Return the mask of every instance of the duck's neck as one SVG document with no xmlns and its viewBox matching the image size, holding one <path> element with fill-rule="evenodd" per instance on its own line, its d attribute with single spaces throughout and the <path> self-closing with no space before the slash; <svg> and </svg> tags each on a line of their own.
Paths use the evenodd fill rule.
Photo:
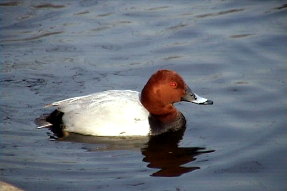
<svg viewBox="0 0 287 191">
<path fill-rule="evenodd" d="M 151 91 L 151 88 L 147 88 L 145 87 L 142 92 L 141 95 L 140 100 L 143 106 L 150 112 L 149 121 L 151 129 L 151 135 L 157 135 L 172 130 L 172 131 L 176 131 L 180 129 L 185 126 L 185 121 L 186 123 L 184 116 L 174 107 L 172 103 L 165 102 L 161 97 L 154 94 L 154 91 Z"/>
<path fill-rule="evenodd" d="M 155 96 L 152 96 L 143 91 L 140 99 L 143 106 L 148 110 L 151 115 L 162 123 L 164 124 L 169 123 L 170 123 L 177 120 L 178 116 L 181 114 L 173 105 L 173 104 L 168 103 L 168 104 L 163 102 L 161 99 Z"/>
<path fill-rule="evenodd" d="M 159 113 L 151 111 L 150 113 L 151 115 L 162 123 L 165 124 L 171 123 L 177 120 L 180 115 L 180 112 L 176 110 L 176 108 L 172 106 L 172 108 L 167 110 L 164 110 L 164 109 Z"/>
</svg>

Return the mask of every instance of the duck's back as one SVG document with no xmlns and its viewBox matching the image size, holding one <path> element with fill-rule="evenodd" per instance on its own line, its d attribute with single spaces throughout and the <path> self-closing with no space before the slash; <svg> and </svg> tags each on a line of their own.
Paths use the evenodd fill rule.
<svg viewBox="0 0 287 191">
<path fill-rule="evenodd" d="M 148 119 L 149 112 L 142 106 L 139 100 L 139 92 L 127 90 L 111 90 L 85 96 L 72 98 L 53 103 L 52 105 L 57 107 L 58 110 L 64 113 L 62 120 L 66 131 L 88 135 L 103 136 L 144 136 L 149 134 L 150 130 Z"/>
</svg>

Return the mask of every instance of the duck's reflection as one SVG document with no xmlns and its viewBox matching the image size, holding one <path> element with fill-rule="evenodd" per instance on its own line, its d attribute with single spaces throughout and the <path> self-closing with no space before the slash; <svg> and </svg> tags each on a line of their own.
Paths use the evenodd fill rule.
<svg viewBox="0 0 287 191">
<path fill-rule="evenodd" d="M 143 161 L 149 163 L 147 167 L 151 168 L 155 168 L 160 169 L 151 175 L 152 176 L 172 177 L 177 176 L 199 169 L 200 167 L 196 166 L 192 166 L 186 167 L 182 165 L 192 162 L 196 160 L 196 156 L 200 155 L 200 154 L 213 152 L 213 150 L 206 150 L 205 148 L 193 147 L 179 147 L 178 145 L 183 136 L 185 128 L 181 130 L 176 132 L 165 133 L 161 135 L 150 137 L 149 141 L 146 144 L 141 150 L 144 156 Z"/>
<path fill-rule="evenodd" d="M 198 166 L 193 166 L 191 162 L 196 160 L 196 157 L 201 154 L 213 152 L 213 150 L 206 150 L 205 148 L 193 147 L 179 147 L 179 143 L 183 136 L 185 129 L 184 127 L 182 130 L 175 132 L 168 132 L 160 135 L 148 137 L 105 137 L 85 136 L 71 133 L 66 137 L 58 138 L 57 140 L 72 142 L 89 143 L 84 145 L 84 149 L 91 151 L 97 151 L 130 150 L 138 150 L 140 149 L 144 157 L 143 160 L 144 162 L 148 163 L 147 167 L 159 170 L 151 174 L 151 176 L 173 177 L 181 175 L 185 173 L 191 172 L 201 168 Z M 188 164 L 188 167 L 183 165 Z"/>
</svg>

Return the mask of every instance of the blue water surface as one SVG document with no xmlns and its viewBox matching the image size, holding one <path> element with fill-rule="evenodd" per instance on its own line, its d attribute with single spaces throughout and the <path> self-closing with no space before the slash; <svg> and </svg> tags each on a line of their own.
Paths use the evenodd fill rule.
<svg viewBox="0 0 287 191">
<path fill-rule="evenodd" d="M 50 190 L 178 190 L 227 191 L 285 191 L 287 174 L 286 153 L 286 116 L 287 6 L 286 1 L 251 1 L 219 0 L 171 1 L 167 0 L 153 1 L 143 1 L 121 0 L 116 1 L 68 0 L 57 1 L 31 0 L 5 0 L 0 2 L 1 102 L 0 172 L 1 180 L 15 185 L 27 191 Z M 186 130 L 177 135 L 158 138 L 110 138 L 73 135 L 65 139 L 51 141 L 48 129 L 37 130 L 33 120 L 42 114 L 53 111 L 42 106 L 58 100 L 110 89 L 128 89 L 140 91 L 152 73 L 159 69 L 170 69 L 179 72 L 195 92 L 214 101 L 213 106 L 201 106 L 188 103 L 179 103 L 175 105 L 184 114 L 187 120 Z"/>
</svg>

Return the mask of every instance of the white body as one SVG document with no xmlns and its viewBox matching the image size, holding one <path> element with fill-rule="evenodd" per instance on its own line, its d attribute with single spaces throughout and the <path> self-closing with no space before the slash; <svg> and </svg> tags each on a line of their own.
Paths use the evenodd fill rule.
<svg viewBox="0 0 287 191">
<path fill-rule="evenodd" d="M 63 122 L 65 126 L 65 131 L 88 135 L 101 136 L 147 136 L 150 132 L 150 128 L 148 119 L 149 113 L 142 105 L 139 100 L 139 92 L 128 90 L 110 90 L 102 92 L 79 97 L 72 98 L 52 103 L 51 106 L 57 106 L 58 110 L 64 113 L 63 118 Z"/>
</svg>

